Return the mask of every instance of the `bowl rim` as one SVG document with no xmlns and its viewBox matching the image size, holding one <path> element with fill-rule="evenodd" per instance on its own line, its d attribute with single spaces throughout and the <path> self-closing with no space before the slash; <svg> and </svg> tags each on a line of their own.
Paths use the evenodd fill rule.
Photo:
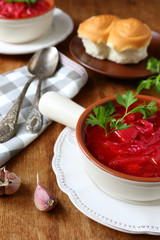
<svg viewBox="0 0 160 240">
<path fill-rule="evenodd" d="M 137 182 L 141 182 L 154 183 L 160 182 L 160 177 L 142 177 L 134 176 L 120 172 L 110 168 L 102 163 L 93 156 L 89 151 L 85 145 L 83 139 L 83 128 L 84 122 L 89 113 L 93 110 L 93 107 L 103 104 L 107 101 L 110 100 L 114 100 L 116 99 L 116 95 L 112 95 L 112 96 L 101 99 L 92 104 L 83 112 L 78 120 L 76 127 L 76 136 L 78 144 L 82 152 L 87 158 L 87 159 L 97 167 L 103 171 L 116 177 L 119 178 L 126 180 Z M 159 110 L 160 108 L 160 99 L 159 99 L 155 97 L 144 95 L 136 95 L 137 98 L 142 101 L 142 100 L 147 101 L 153 101 L 157 102 L 158 105 L 159 103 Z"/>
<path fill-rule="evenodd" d="M 42 16 L 46 15 L 54 10 L 55 6 L 55 0 L 53 0 L 53 5 L 46 11 L 42 13 L 35 16 L 30 17 L 18 18 L 17 19 L 11 18 L 1 18 L 0 16 L 0 23 L 4 23 L 2 22 L 6 23 L 15 22 L 13 23 L 18 22 L 33 21 L 33 19 L 36 19 L 41 17 Z"/>
</svg>

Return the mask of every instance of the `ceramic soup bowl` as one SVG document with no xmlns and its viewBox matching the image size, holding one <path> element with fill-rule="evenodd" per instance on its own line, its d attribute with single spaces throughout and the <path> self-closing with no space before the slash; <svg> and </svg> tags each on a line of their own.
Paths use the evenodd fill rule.
<svg viewBox="0 0 160 240">
<path fill-rule="evenodd" d="M 87 173 L 97 186 L 106 193 L 114 197 L 125 201 L 144 202 L 151 202 L 156 200 L 160 200 L 160 177 L 140 177 L 134 176 L 117 171 L 110 168 L 105 165 L 95 158 L 89 151 L 86 146 L 84 139 L 84 129 L 86 126 L 86 119 L 93 110 L 94 106 L 102 105 L 109 100 L 115 100 L 115 96 L 105 98 L 93 104 L 86 109 L 75 103 L 71 99 L 66 98 L 59 94 L 54 92 L 48 92 L 41 97 L 39 105 L 39 108 L 42 114 L 55 121 L 72 128 L 76 129 L 76 136 L 79 148 L 82 155 L 83 165 Z M 160 106 L 160 101 L 159 99 L 147 96 L 137 95 L 138 103 L 142 103 L 146 102 L 146 105 L 153 100 L 157 102 L 158 109 Z"/>
<path fill-rule="evenodd" d="M 12 19 L 13 18 L 0 18 L 0 41 L 1 41 L 14 44 L 20 44 L 28 42 L 33 41 L 39 38 L 48 31 L 53 21 L 53 10 L 55 5 L 54 0 L 44 0 L 49 3 L 50 6 L 47 12 L 32 17 Z"/>
</svg>

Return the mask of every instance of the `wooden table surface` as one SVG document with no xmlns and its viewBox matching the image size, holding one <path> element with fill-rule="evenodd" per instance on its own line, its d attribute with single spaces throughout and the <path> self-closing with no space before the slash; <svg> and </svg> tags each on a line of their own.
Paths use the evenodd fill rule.
<svg viewBox="0 0 160 240">
<path fill-rule="evenodd" d="M 159 239 L 160 237 L 145 235 L 137 235 L 129 234 L 117 231 L 104 226 L 90 219 L 84 215 L 72 204 L 67 195 L 60 190 L 57 184 L 55 175 L 52 169 L 51 165 L 53 154 L 53 148 L 57 138 L 65 126 L 56 123 L 52 123 L 43 134 L 6 164 L 7 168 L 15 173 L 22 179 L 22 183 L 18 192 L 11 196 L 0 197 L 0 240 L 45 240 L 49 239 L 56 240 L 118 240 L 148 240 Z M 80 22 L 91 16 L 108 13 L 117 15 L 124 18 L 129 17 L 134 17 L 138 18 L 149 25 L 155 31 L 160 31 L 160 1 L 158 0 L 92 0 L 56 0 L 56 7 L 60 8 L 71 16 L 74 22 L 75 27 L 73 33 L 64 41 L 57 45 L 57 49 L 73 60 L 69 50 L 69 44 L 71 39 L 76 33 L 77 28 Z M 93 102 L 104 97 L 109 96 L 118 92 L 123 93 L 127 90 L 135 90 L 137 86 L 137 80 L 126 80 L 110 79 L 110 78 L 87 69 L 88 75 L 88 82 L 73 100 L 84 107 L 88 106 Z M 34 205 L 33 198 L 34 191 L 36 187 L 36 175 L 38 170 L 42 184 L 52 190 L 55 196 L 58 200 L 58 204 L 54 210 L 49 212 L 41 212 L 36 209 Z M 0 54 L 0 73 L 2 73 L 18 68 L 27 64 L 31 55 L 19 55 L 12 56 Z M 146 94 L 158 96 L 153 90 Z"/>
</svg>

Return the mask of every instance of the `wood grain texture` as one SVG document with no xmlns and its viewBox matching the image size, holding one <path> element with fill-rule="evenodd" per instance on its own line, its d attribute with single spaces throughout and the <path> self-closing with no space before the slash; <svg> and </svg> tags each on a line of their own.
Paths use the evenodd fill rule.
<svg viewBox="0 0 160 240">
<path fill-rule="evenodd" d="M 144 235 L 132 235 L 114 230 L 95 222 L 84 215 L 72 204 L 67 195 L 60 190 L 57 184 L 55 175 L 51 167 L 51 163 L 53 155 L 53 148 L 57 138 L 64 127 L 57 123 L 52 123 L 43 134 L 16 156 L 7 163 L 7 169 L 17 174 L 22 180 L 22 184 L 18 192 L 11 196 L 5 196 L 0 198 L 0 239 L 4 240 L 92 240 L 152 240 L 158 239 L 160 237 Z M 160 31 L 160 1 L 158 0 L 76 0 L 56 0 L 56 7 L 60 8 L 71 16 L 74 22 L 74 31 L 68 38 L 57 46 L 58 50 L 70 58 L 73 59 L 69 51 L 69 44 L 72 37 L 76 34 L 77 28 L 80 22 L 91 16 L 106 13 L 115 14 L 121 17 L 136 17 L 145 22 L 155 31 Z M 135 90 L 137 85 L 137 80 L 122 80 L 112 79 L 94 72 L 87 70 L 89 78 L 86 85 L 74 99 L 74 101 L 86 107 L 98 99 L 117 93 L 122 93 L 130 89 Z M 34 205 L 33 198 L 34 191 L 36 187 L 36 177 L 38 171 L 40 182 L 47 187 L 52 190 L 55 196 L 58 200 L 58 204 L 54 210 L 49 212 L 44 213 L 37 210 Z M 27 64 L 32 54 L 27 55 L 13 56 L 0 55 L 0 73 L 13 70 Z M 151 91 L 146 93 L 149 95 L 159 96 L 155 92 Z"/>
</svg>

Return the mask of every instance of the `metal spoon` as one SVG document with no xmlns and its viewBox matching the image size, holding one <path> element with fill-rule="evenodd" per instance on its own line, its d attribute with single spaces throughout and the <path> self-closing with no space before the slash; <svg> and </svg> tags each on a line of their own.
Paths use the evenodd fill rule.
<svg viewBox="0 0 160 240">
<path fill-rule="evenodd" d="M 31 83 L 35 78 L 35 76 L 32 76 L 28 81 L 24 87 L 21 93 L 14 104 L 11 108 L 7 114 L 2 120 L 0 123 L 0 142 L 2 143 L 7 141 L 12 138 L 13 135 L 15 134 L 16 126 L 17 121 L 21 105 L 24 98 L 26 92 L 28 88 Z M 51 50 L 48 52 L 51 52 L 52 54 L 48 54 L 47 53 L 48 57 L 44 59 L 44 55 L 42 54 L 41 54 L 38 56 L 42 59 L 39 59 L 36 57 L 35 60 L 33 60 L 36 64 L 36 62 L 41 62 L 41 65 L 50 66 L 50 61 L 54 61 L 54 59 L 50 56 L 54 53 L 52 51 L 52 47 Z M 55 52 L 55 47 L 53 51 Z M 34 55 L 37 56 L 37 53 Z M 39 66 L 37 65 L 36 65 L 37 67 Z M 42 71 L 40 70 L 39 70 L 40 72 Z M 57 62 L 57 57 L 56 60 Z M 46 62 L 47 59 L 47 64 Z M 45 68 L 46 69 L 47 69 L 47 67 Z M 48 67 L 49 68 L 50 70 L 50 67 Z M 32 58 L 34 59 L 34 57 Z"/>
<path fill-rule="evenodd" d="M 35 76 L 32 76 L 28 81 L 24 87 L 21 93 L 16 101 L 5 117 L 4 117 L 0 123 L 0 142 L 2 143 L 7 141 L 14 135 L 17 121 L 21 105 L 24 98 L 26 92 L 28 88 L 31 83 L 35 78 Z"/>
<path fill-rule="evenodd" d="M 43 118 L 41 113 L 39 112 L 38 105 L 40 97 L 41 88 L 42 80 L 43 80 L 48 77 L 52 76 L 56 69 L 58 63 L 59 57 L 58 50 L 54 47 L 50 47 L 37 51 L 31 59 L 28 65 L 28 69 L 30 73 L 38 77 L 40 79 L 39 80 L 36 93 L 33 104 L 32 105 L 32 109 L 28 117 L 26 124 L 26 130 L 30 132 L 31 133 L 37 133 L 41 130 L 43 123 Z"/>
</svg>

